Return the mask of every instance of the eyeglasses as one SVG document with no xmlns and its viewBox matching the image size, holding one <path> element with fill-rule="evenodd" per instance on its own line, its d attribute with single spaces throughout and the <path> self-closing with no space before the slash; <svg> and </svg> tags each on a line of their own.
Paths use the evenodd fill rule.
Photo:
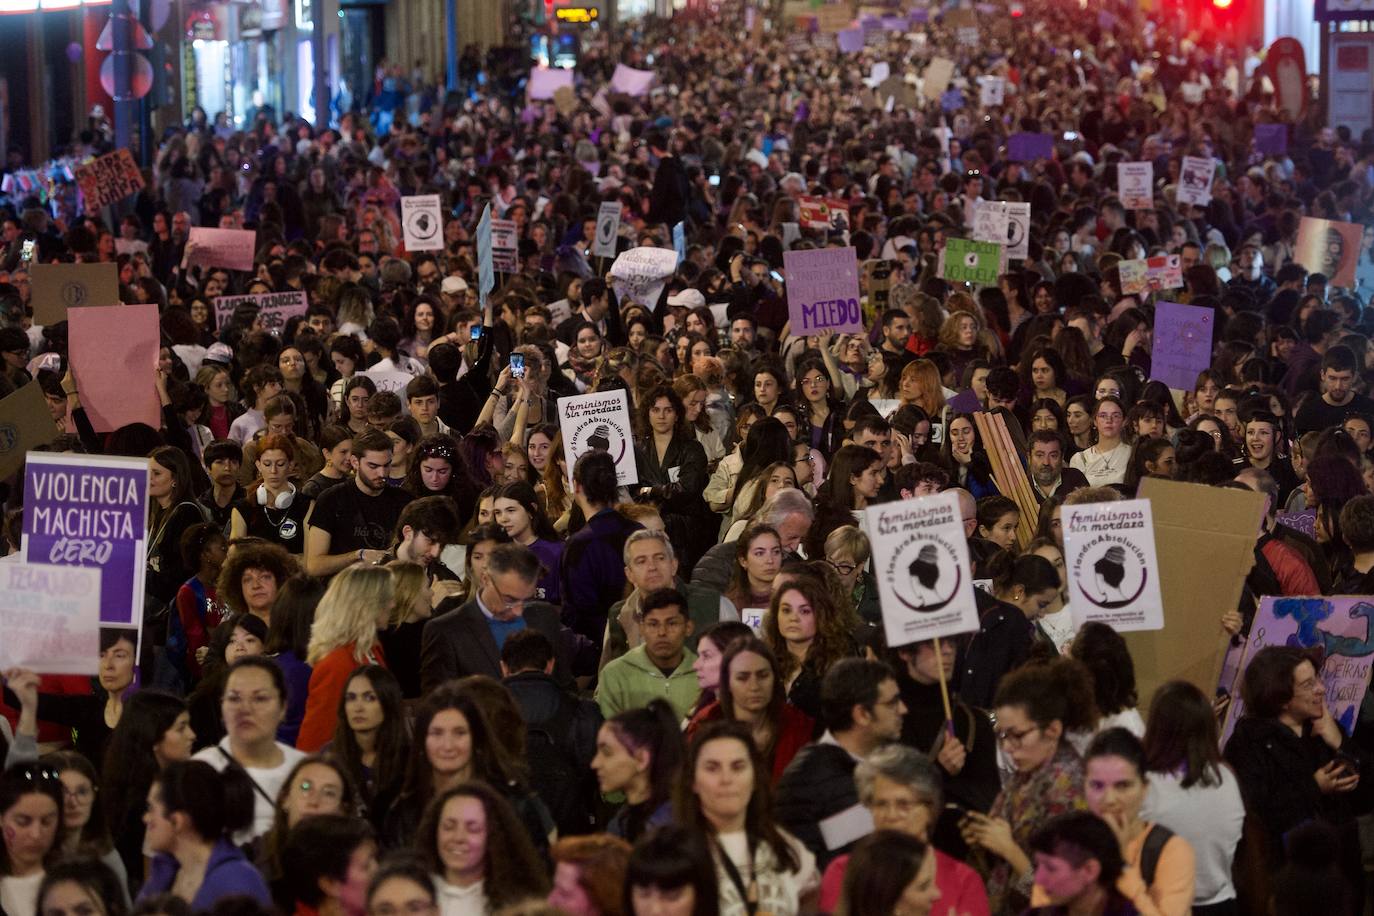
<svg viewBox="0 0 1374 916">
<path fill-rule="evenodd" d="M 995 732 L 995 737 L 999 745 L 1003 745 L 1011 749 L 1022 747 L 1024 741 L 1030 734 L 1041 730 L 1040 726 L 1033 726 L 1017 732 L 1011 729 L 1002 730 Z"/>
<path fill-rule="evenodd" d="M 63 794 L 66 799 L 82 802 L 86 802 L 92 799 L 98 790 L 91 786 L 82 786 L 74 790 L 68 789 L 64 787 Z"/>
<path fill-rule="evenodd" d="M 851 563 L 839 562 L 828 560 L 826 561 L 842 576 L 847 576 L 851 574 L 859 568 L 857 564 Z"/>
</svg>

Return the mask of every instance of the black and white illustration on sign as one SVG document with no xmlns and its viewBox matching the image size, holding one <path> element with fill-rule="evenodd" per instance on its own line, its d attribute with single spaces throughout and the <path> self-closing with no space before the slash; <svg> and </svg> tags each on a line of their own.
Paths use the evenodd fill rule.
<svg viewBox="0 0 1374 916">
<path fill-rule="evenodd" d="M 1106 623 L 1121 631 L 1159 629 L 1164 625 L 1162 601 L 1155 548 L 1153 523 L 1148 500 L 1127 501 L 1064 507 L 1062 514 L 1066 564 L 1070 580 L 1070 607 L 1076 626 L 1094 620 Z"/>
<path fill-rule="evenodd" d="M 444 244 L 443 235 L 443 224 L 439 196 L 436 194 L 405 197 L 401 199 L 402 226 L 406 251 L 442 250 Z"/>
<path fill-rule="evenodd" d="M 618 484 L 625 485 L 636 483 L 638 479 L 627 393 L 623 389 L 607 392 L 560 398 L 558 404 L 560 427 L 568 458 L 568 470 L 570 477 L 577 459 L 589 452 L 599 450 L 610 454 L 616 465 Z"/>
</svg>

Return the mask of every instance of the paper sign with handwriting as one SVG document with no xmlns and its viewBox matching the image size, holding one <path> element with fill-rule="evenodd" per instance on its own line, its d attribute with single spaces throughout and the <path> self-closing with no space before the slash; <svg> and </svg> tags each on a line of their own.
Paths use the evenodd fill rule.
<svg viewBox="0 0 1374 916">
<path fill-rule="evenodd" d="M 787 296 L 792 335 L 811 336 L 824 333 L 848 333 L 864 331 L 860 302 L 857 259 L 854 247 L 784 251 L 784 263 L 787 274 Z"/>
<path fill-rule="evenodd" d="M 1169 388 L 1190 391 L 1195 386 L 1199 373 L 1211 365 L 1215 312 L 1210 308 L 1170 302 L 1160 302 L 1156 305 L 1151 366 L 1151 379 L 1163 381 Z"/>
<path fill-rule="evenodd" d="M 1128 210 L 1152 209 L 1154 205 L 1153 194 L 1153 163 L 1148 161 L 1142 162 L 1122 162 L 1117 164 L 1118 188 L 1118 195 L 1124 208 Z"/>
<path fill-rule="evenodd" d="M 74 173 L 88 212 L 93 212 L 107 205 L 114 204 L 142 190 L 145 186 L 143 175 L 129 150 L 121 148 L 77 167 Z"/>
<path fill-rule="evenodd" d="M 0 563 L 0 630 L 5 636 L 0 642 L 0 670 L 21 667 L 49 674 L 94 675 L 98 673 L 100 658 L 100 622 L 101 574 L 99 569 L 18 562 Z"/>
<path fill-rule="evenodd" d="M 161 341 L 157 307 L 154 303 L 103 308 L 79 308 L 69 310 L 69 356 L 82 404 L 96 432 L 110 432 L 131 423 L 143 423 L 160 429 L 162 413 L 154 375 Z"/>
<path fill-rule="evenodd" d="M 233 270 L 253 271 L 256 240 L 256 231 L 199 227 L 192 227 L 188 238 L 186 258 L 189 266 L 221 267 Z"/>
<path fill-rule="evenodd" d="M 215 297 L 213 303 L 217 327 L 223 327 L 240 305 L 246 304 L 255 307 L 265 329 L 274 333 L 280 333 L 289 319 L 305 315 L 308 310 L 308 295 L 303 289 L 286 292 Z"/>
<path fill-rule="evenodd" d="M 642 70 L 630 67 L 623 64 L 617 64 L 609 84 L 611 91 L 623 93 L 632 96 L 641 96 L 647 93 L 655 80 L 656 74 L 651 70 Z"/>
</svg>

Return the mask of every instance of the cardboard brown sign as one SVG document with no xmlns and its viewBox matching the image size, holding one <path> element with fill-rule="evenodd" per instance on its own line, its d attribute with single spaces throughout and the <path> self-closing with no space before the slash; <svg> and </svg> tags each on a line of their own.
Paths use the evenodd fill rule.
<svg viewBox="0 0 1374 916">
<path fill-rule="evenodd" d="M 34 323 L 45 326 L 67 319 L 68 308 L 88 306 L 112 306 L 120 304 L 117 266 L 113 263 L 90 264 L 36 264 L 30 269 Z"/>
<path fill-rule="evenodd" d="M 57 436 L 59 431 L 50 414 L 40 385 L 35 380 L 0 401 L 0 479 L 6 479 L 20 469 L 28 450 L 51 443 Z"/>
<path fill-rule="evenodd" d="M 1138 495 L 1151 501 L 1164 609 L 1164 629 L 1123 633 L 1135 665 L 1136 684 L 1142 707 L 1147 706 L 1155 690 L 1167 681 L 1179 679 L 1191 682 L 1209 696 L 1215 691 L 1228 639 L 1219 624 L 1222 612 L 1238 607 L 1244 580 L 1253 564 L 1264 500 L 1262 494 L 1151 478 L 1144 479 Z"/>
</svg>

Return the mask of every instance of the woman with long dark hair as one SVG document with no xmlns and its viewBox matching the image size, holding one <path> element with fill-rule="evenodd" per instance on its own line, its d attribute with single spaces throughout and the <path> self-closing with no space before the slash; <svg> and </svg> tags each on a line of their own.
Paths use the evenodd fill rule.
<svg viewBox="0 0 1374 916">
<path fill-rule="evenodd" d="M 775 590 L 763 621 L 763 635 L 779 662 L 789 703 L 817 721 L 821 716 L 821 684 L 826 674 L 837 661 L 857 654 L 857 645 L 843 615 L 822 583 L 809 575 L 793 576 L 789 574 L 789 581 Z"/>
<path fill-rule="evenodd" d="M 529 549 L 539 558 L 543 572 L 536 585 L 535 598 L 556 605 L 561 604 L 560 569 L 565 544 L 551 524 L 533 487 L 523 481 L 500 485 L 493 495 L 493 521 L 504 529 L 513 541 Z"/>
<path fill-rule="evenodd" d="M 724 911 L 756 910 L 787 916 L 810 910 L 819 887 L 819 876 L 812 852 L 773 821 L 771 792 L 766 766 L 756 748 L 750 729 L 741 723 L 728 721 L 710 724 L 694 737 L 676 800 L 677 822 L 705 834 L 715 859 L 720 908 Z"/>
<path fill-rule="evenodd" d="M 0 912 L 14 915 L 35 913 L 39 890 L 45 871 L 56 863 L 61 854 L 59 836 L 63 827 L 64 787 L 55 768 L 40 763 L 23 763 L 8 767 L 0 778 Z"/>
<path fill-rule="evenodd" d="M 702 496 L 708 481 L 707 458 L 705 451 L 688 424 L 686 411 L 678 394 L 671 386 L 664 384 L 655 387 L 641 398 L 638 411 L 640 437 L 635 445 L 639 478 L 636 494 L 638 499 L 656 504 L 674 543 L 680 546 L 684 568 L 690 569 L 713 542 L 709 523 L 713 518 Z"/>
<path fill-rule="evenodd" d="M 762 476 L 766 469 L 779 462 L 791 463 L 793 459 L 792 441 L 781 421 L 772 417 L 763 417 L 752 424 L 740 447 L 740 465 L 733 481 L 728 500 L 724 501 L 723 518 L 719 531 L 723 537 L 751 500 L 754 490 L 763 484 Z"/>
<path fill-rule="evenodd" d="M 697 712 L 688 723 L 686 734 L 689 740 L 708 724 L 718 720 L 741 723 L 747 727 L 774 780 L 778 779 L 796 754 L 812 737 L 815 720 L 788 703 L 781 670 L 772 651 L 765 642 L 751 635 L 732 640 L 721 662 L 717 699 Z"/>
<path fill-rule="evenodd" d="M 696 706 L 690 719 L 716 699 L 721 677 L 721 666 L 726 648 L 737 638 L 755 635 L 748 625 L 738 621 L 721 621 L 709 626 L 699 634 L 697 645 L 697 658 L 693 665 L 693 669 L 697 676 L 700 695 Z"/>
<path fill-rule="evenodd" d="M 750 617 L 757 617 L 761 623 L 762 612 L 771 599 L 773 582 L 781 568 L 783 554 L 780 535 L 775 528 L 762 524 L 755 524 L 746 529 L 736 543 L 735 562 L 730 581 L 723 597 L 729 600 L 747 623 Z M 748 615 L 746 611 L 758 611 Z"/>
<path fill-rule="evenodd" d="M 954 473 L 957 484 L 967 490 L 977 499 L 1000 493 L 993 478 L 991 463 L 983 446 L 972 414 L 956 413 L 950 418 L 941 452 L 941 462 Z"/>
<path fill-rule="evenodd" d="M 591 764 L 603 795 L 623 793 L 626 800 L 607 825 L 606 832 L 634 843 L 647 830 L 670 823 L 672 793 L 682 767 L 685 750 L 679 723 L 671 706 L 664 699 L 653 699 L 647 706 L 621 712 L 602 725 L 597 736 L 597 750 Z"/>
<path fill-rule="evenodd" d="M 346 771 L 349 779 L 360 788 L 369 819 L 380 829 L 393 802 L 399 795 L 404 782 L 410 742 L 410 737 L 401 688 L 394 674 L 382 666 L 366 665 L 355 670 L 347 682 L 339 703 L 337 724 L 329 751 Z"/>
</svg>

